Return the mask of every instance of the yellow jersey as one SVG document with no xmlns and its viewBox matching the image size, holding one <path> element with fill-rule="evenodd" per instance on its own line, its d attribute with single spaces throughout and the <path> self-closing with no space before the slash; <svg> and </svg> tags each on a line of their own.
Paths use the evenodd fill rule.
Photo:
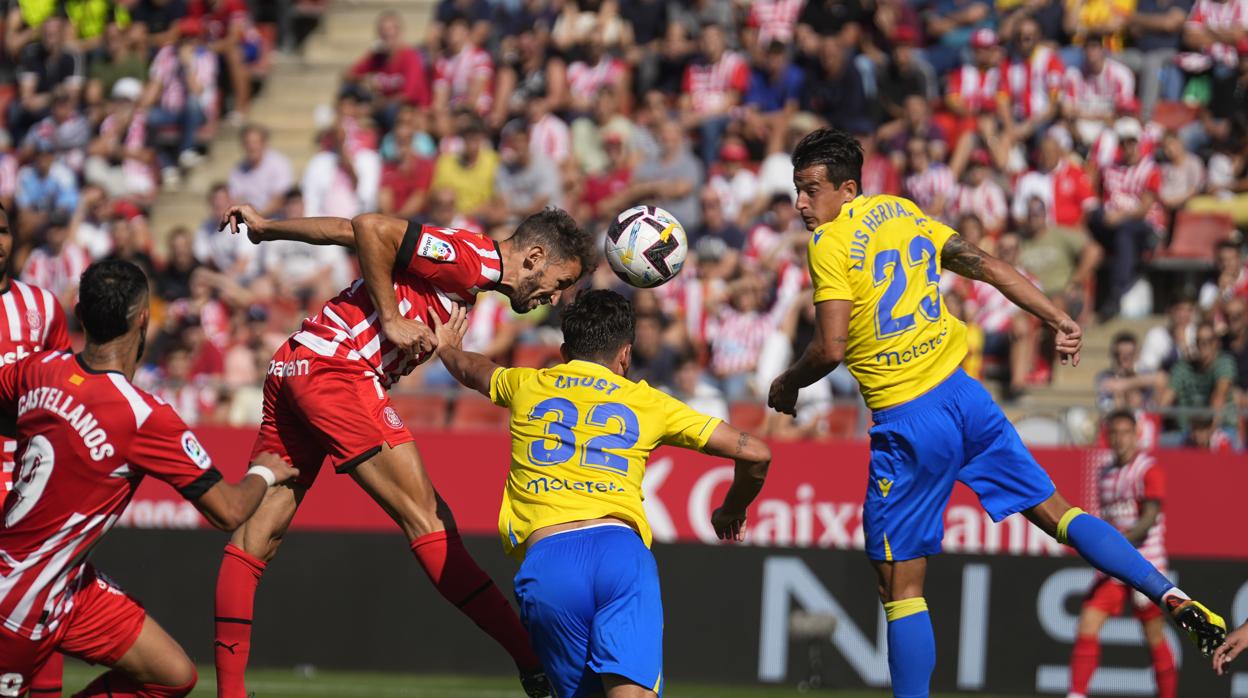
<svg viewBox="0 0 1248 698">
<path fill-rule="evenodd" d="M 844 206 L 838 218 L 817 228 L 809 243 L 809 262 L 814 288 L 814 303 L 839 299 L 852 302 L 845 363 L 859 383 L 867 406 L 876 410 L 907 402 L 941 382 L 958 367 L 966 353 L 966 325 L 946 311 L 939 289 L 942 247 L 956 232 L 947 225 L 927 217 L 913 202 L 897 196 L 859 196 Z"/>
<path fill-rule="evenodd" d="M 643 382 L 635 383 L 596 363 L 574 360 L 548 369 L 499 368 L 491 376 L 490 395 L 493 403 L 511 409 L 512 463 L 499 516 L 499 530 L 506 553 L 523 560 L 523 543 L 533 531 L 547 526 L 610 516 L 632 524 L 649 547 L 653 538 L 643 508 L 642 481 L 648 457 L 657 446 L 665 444 L 700 450 L 722 420 L 704 415 Z"/>
</svg>

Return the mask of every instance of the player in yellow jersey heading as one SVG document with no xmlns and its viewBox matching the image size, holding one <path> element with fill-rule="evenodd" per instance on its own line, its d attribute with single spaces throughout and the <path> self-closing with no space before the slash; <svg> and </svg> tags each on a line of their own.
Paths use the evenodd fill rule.
<svg viewBox="0 0 1248 698">
<path fill-rule="evenodd" d="M 768 404 L 782 413 L 794 414 L 797 393 L 845 362 L 858 381 L 873 418 L 870 471 L 863 517 L 867 552 L 876 569 L 888 621 L 889 662 L 895 697 L 927 697 L 936 649 L 923 591 L 927 557 L 941 552 L 943 513 L 956 480 L 970 486 L 995 522 L 1019 512 L 1060 542 L 1071 545 L 1096 568 L 1129 584 L 1168 611 L 1208 657 L 1226 636 L 1225 621 L 1169 583 L 1114 527 L 1069 505 L 1022 443 L 1016 431 L 982 386 L 959 368 L 966 352 L 965 325 L 947 312 L 938 285 L 942 268 L 993 285 L 1016 304 L 1044 321 L 1054 331 L 1061 360 L 1078 363 L 1082 340 L 1080 327 L 1011 266 L 983 252 L 941 222 L 928 218 L 913 202 L 899 197 L 863 195 L 860 188 L 863 153 L 854 137 L 835 129 L 819 129 L 803 139 L 793 151 L 796 206 L 810 231 L 809 264 L 815 287 L 816 335 L 804 354 L 772 384 Z"/>
<path fill-rule="evenodd" d="M 708 417 L 643 382 L 628 381 L 635 320 L 630 302 L 611 290 L 584 291 L 562 313 L 564 363 L 549 369 L 501 368 L 482 355 L 459 350 L 463 312 L 455 313 L 448 325 L 438 325 L 439 354 L 452 376 L 511 411 L 512 455 L 498 526 L 506 552 L 522 562 L 514 582 L 522 617 L 556 696 L 566 698 L 605 694 L 609 698 L 641 698 L 662 694 L 662 611 L 656 565 L 648 548 L 653 538 L 642 505 L 642 481 L 649 453 L 665 443 L 735 460 L 734 478 L 711 522 L 720 539 L 743 540 L 746 510 L 762 487 L 770 457 L 766 444 L 716 418 Z"/>
</svg>

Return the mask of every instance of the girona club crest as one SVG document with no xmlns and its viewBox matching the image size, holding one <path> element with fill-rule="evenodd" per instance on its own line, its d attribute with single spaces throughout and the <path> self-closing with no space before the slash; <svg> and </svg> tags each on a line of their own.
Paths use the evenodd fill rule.
<svg viewBox="0 0 1248 698">
<path fill-rule="evenodd" d="M 32 331 L 37 331 L 41 328 L 42 322 L 41 316 L 33 309 L 28 309 L 26 313 L 26 318 L 28 325 Z"/>
<path fill-rule="evenodd" d="M 396 429 L 400 429 L 404 426 L 402 421 L 392 406 L 386 406 L 383 411 L 383 415 L 386 422 L 389 426 Z"/>
</svg>

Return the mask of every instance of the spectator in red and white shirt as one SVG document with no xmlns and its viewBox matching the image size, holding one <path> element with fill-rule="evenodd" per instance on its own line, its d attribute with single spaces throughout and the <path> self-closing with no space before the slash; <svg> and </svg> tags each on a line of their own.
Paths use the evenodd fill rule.
<svg viewBox="0 0 1248 698">
<path fill-rule="evenodd" d="M 792 42 L 799 17 L 806 0 L 753 0 L 749 5 L 749 12 L 746 22 L 747 44 L 760 50 L 768 46 L 773 41 L 779 41 L 787 44 Z"/>
<path fill-rule="evenodd" d="M 1065 67 L 1058 52 L 1050 45 L 1041 43 L 1042 34 L 1039 23 L 1033 18 L 1028 17 L 1019 23 L 1014 55 L 1010 58 L 1005 69 L 1005 80 L 1012 107 L 1008 112 L 1010 119 L 1007 123 L 1015 140 L 1027 139 L 1039 128 L 1053 120 L 1056 115 L 1058 100 L 1065 73 Z"/>
<path fill-rule="evenodd" d="M 1105 316 L 1116 316 L 1121 297 L 1135 281 L 1141 254 L 1154 243 L 1159 232 L 1164 229 L 1165 215 L 1160 203 L 1161 171 L 1151 157 L 1142 154 L 1138 143 L 1144 130 L 1135 118 L 1123 117 L 1114 126 L 1125 158 L 1122 163 L 1105 171 L 1102 180 L 1102 207 L 1088 217 L 1089 226 L 1101 244 L 1110 254 L 1110 284 L 1103 297 L 1100 312 Z"/>
<path fill-rule="evenodd" d="M 402 105 L 428 107 L 431 102 L 430 87 L 422 54 L 404 42 L 402 17 L 396 11 L 385 11 L 380 14 L 377 21 L 377 46 L 352 66 L 345 79 L 363 86 L 373 96 L 374 118 L 378 120 L 384 132 L 390 130 Z"/>
<path fill-rule="evenodd" d="M 714 190 L 727 220 L 740 225 L 757 210 L 754 205 L 759 196 L 760 188 L 757 175 L 747 166 L 748 152 L 744 144 L 737 139 L 727 139 L 719 152 L 720 168 L 712 174 L 707 186 Z"/>
<path fill-rule="evenodd" d="M 1036 325 L 1028 314 L 1018 312 L 1018 308 L 992 285 L 981 281 L 971 281 L 966 292 L 966 318 L 984 330 L 984 354 L 1007 362 L 1008 374 L 1006 398 L 1011 400 L 1019 398 L 1026 388 L 1038 346 L 1039 336 Z M 1034 278 L 1019 266 L 1021 243 L 1019 236 L 1013 233 L 1003 234 L 997 244 L 997 256 L 1018 270 L 1025 278 L 1035 284 Z"/>
<path fill-rule="evenodd" d="M 50 220 L 45 231 L 45 243 L 33 250 L 27 258 L 20 276 L 22 281 L 46 289 L 54 294 L 63 307 L 73 307 L 77 300 L 78 281 L 81 275 L 91 263 L 86 251 L 71 240 L 67 217 L 55 213 Z"/>
<path fill-rule="evenodd" d="M 1017 224 L 1023 224 L 1028 218 L 1027 203 L 1032 199 L 1039 199 L 1045 206 L 1051 224 L 1066 227 L 1077 227 L 1082 226 L 1086 212 L 1095 207 L 1097 201 L 1089 175 L 1073 158 L 1069 152 L 1062 144 L 1063 137 L 1069 141 L 1069 136 L 1063 132 L 1050 131 L 1042 138 L 1039 151 L 1039 168 L 1026 173 L 1015 182 L 1011 215 Z"/>
<path fill-rule="evenodd" d="M 230 116 L 231 123 L 241 124 L 250 109 L 252 68 L 262 57 L 263 43 L 245 0 L 189 0 L 187 11 L 187 19 L 201 23 L 210 49 L 220 57 L 220 63 L 229 75 L 233 106 Z"/>
<path fill-rule="evenodd" d="M 711 24 L 703 29 L 701 40 L 702 53 L 685 70 L 680 101 L 682 118 L 686 127 L 698 127 L 701 131 L 701 156 L 704 163 L 714 162 L 724 132 L 727 127 L 732 110 L 740 104 L 749 82 L 749 64 L 741 55 L 727 50 L 723 28 Z"/>
<path fill-rule="evenodd" d="M 990 158 L 985 151 L 978 151 L 973 155 L 971 165 L 965 178 L 965 182 L 957 186 L 956 192 L 949 206 L 949 219 L 954 220 L 965 214 L 974 214 L 980 219 L 987 232 L 994 237 L 1005 229 L 1009 218 L 1009 207 L 1004 190 L 991 175 Z"/>
<path fill-rule="evenodd" d="M 172 153 L 160 148 L 157 153 L 164 178 L 168 182 L 176 181 L 178 174 L 176 166 L 191 167 L 202 158 L 194 149 L 199 128 L 216 112 L 217 56 L 203 44 L 204 29 L 197 19 L 184 19 L 178 25 L 179 38 L 177 43 L 165 46 L 157 52 L 150 67 L 148 85 L 142 104 L 147 110 L 149 127 L 156 130 L 170 126 L 177 126 L 180 132 L 178 143 Z"/>
<path fill-rule="evenodd" d="M 1233 299 L 1248 300 L 1248 268 L 1245 264 L 1242 251 L 1239 245 L 1235 241 L 1225 240 L 1218 245 L 1215 255 L 1215 268 L 1218 274 L 1215 278 L 1205 282 L 1200 289 L 1198 300 L 1200 308 L 1205 311 L 1215 311 L 1219 317 L 1225 315 L 1224 306 Z"/>
<path fill-rule="evenodd" d="M 1135 96 L 1135 76 L 1125 65 L 1109 57 L 1100 37 L 1090 36 L 1084 46 L 1084 63 L 1081 68 L 1071 67 L 1067 69 L 1062 104 L 1063 115 L 1074 120 L 1076 134 L 1082 143 L 1091 146 L 1119 114 L 1135 113 L 1138 105 Z"/>
<path fill-rule="evenodd" d="M 992 29 L 977 29 L 971 36 L 970 43 L 973 50 L 973 61 L 953 70 L 948 79 L 946 103 L 949 109 L 960 116 L 969 117 L 998 114 L 999 106 L 1008 96 L 1007 86 L 1003 80 L 997 35 Z"/>
<path fill-rule="evenodd" d="M 616 95 L 631 95 L 631 74 L 627 64 L 623 61 L 607 53 L 604 37 L 598 33 L 590 34 L 589 40 L 584 46 L 583 57 L 570 63 L 566 72 L 572 112 L 578 115 L 590 115 L 594 114 L 597 95 L 605 88 L 612 88 Z"/>
<path fill-rule="evenodd" d="M 908 173 L 903 182 L 904 191 L 923 211 L 935 218 L 944 220 L 948 212 L 948 207 L 957 193 L 958 182 L 952 171 L 942 162 L 931 160 L 928 142 L 918 139 L 912 139 L 907 145 Z"/>
<path fill-rule="evenodd" d="M 106 107 L 106 115 L 99 125 L 98 134 L 88 148 L 88 157 L 84 166 L 84 177 L 87 182 L 101 186 L 111 197 L 138 199 L 145 202 L 156 194 L 156 185 L 150 160 L 152 153 L 147 147 L 147 111 L 138 107 L 137 103 L 143 92 L 143 84 L 135 78 L 124 77 L 113 85 L 110 101 Z"/>
<path fill-rule="evenodd" d="M 458 16 L 449 22 L 446 35 L 446 52 L 434 63 L 433 108 L 440 118 L 449 119 L 451 110 L 465 106 L 483 117 L 490 112 L 493 98 L 494 64 L 490 54 L 469 42 L 470 30 L 467 20 Z"/>
<path fill-rule="evenodd" d="M 1211 62 L 1221 66 L 1218 70 L 1233 69 L 1238 65 L 1240 48 L 1248 37 L 1248 0 L 1196 0 L 1185 24 L 1183 34 L 1184 43 L 1205 60 L 1195 61 L 1207 65 Z"/>
</svg>

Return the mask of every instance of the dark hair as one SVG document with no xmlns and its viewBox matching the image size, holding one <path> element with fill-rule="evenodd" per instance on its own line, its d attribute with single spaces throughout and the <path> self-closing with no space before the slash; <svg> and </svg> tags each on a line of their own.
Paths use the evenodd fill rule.
<svg viewBox="0 0 1248 698">
<path fill-rule="evenodd" d="M 119 260 L 106 260 L 90 265 L 81 276 L 77 312 L 89 340 L 95 343 L 105 343 L 123 335 L 130 330 L 134 306 L 144 299 L 148 291 L 148 280 L 143 271 L 133 263 Z"/>
<path fill-rule="evenodd" d="M 825 166 L 827 170 L 827 181 L 838 187 L 846 181 L 854 181 L 861 190 L 861 175 L 863 163 L 863 153 L 861 145 L 856 138 L 844 131 L 836 128 L 821 128 L 810 133 L 801 139 L 794 149 L 791 159 L 795 172 L 819 165 Z"/>
<path fill-rule="evenodd" d="M 1111 345 L 1117 345 L 1121 343 L 1139 344 L 1136 335 L 1132 332 L 1123 330 L 1117 333 L 1113 336 Z"/>
<path fill-rule="evenodd" d="M 635 333 L 635 320 L 631 303 L 616 291 L 597 289 L 580 292 L 573 303 L 562 310 L 561 326 L 567 359 L 604 360 L 610 358 L 624 346 L 633 342 Z"/>
<path fill-rule="evenodd" d="M 511 238 L 515 245 L 522 248 L 534 245 L 540 245 L 546 250 L 552 261 L 559 262 L 574 260 L 581 262 L 581 276 L 592 272 L 597 262 L 594 246 L 589 235 L 580 229 L 575 220 L 563 209 L 548 207 L 543 210 L 529 216 L 522 221 Z"/>
<path fill-rule="evenodd" d="M 1242 251 L 1238 243 L 1228 239 L 1219 242 L 1216 246 L 1216 251 L 1220 251 L 1224 249 L 1232 249 L 1238 253 Z"/>
<path fill-rule="evenodd" d="M 1128 420 L 1132 425 L 1136 425 L 1136 418 L 1132 411 L 1125 409 L 1115 409 L 1107 414 L 1104 419 L 1104 423 L 1107 425 L 1117 420 L 1122 419 Z"/>
</svg>

